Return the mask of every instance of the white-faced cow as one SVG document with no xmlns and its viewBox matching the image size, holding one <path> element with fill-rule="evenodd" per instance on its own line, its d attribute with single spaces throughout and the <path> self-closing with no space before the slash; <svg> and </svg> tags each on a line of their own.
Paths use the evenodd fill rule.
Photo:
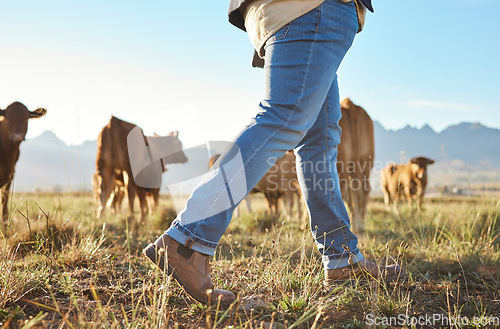
<svg viewBox="0 0 500 329">
<path fill-rule="evenodd" d="M 427 166 L 434 163 L 434 160 L 424 157 L 415 157 L 405 164 L 391 164 L 384 168 L 381 173 L 381 184 L 384 195 L 385 206 L 388 208 L 391 200 L 394 204 L 396 213 L 399 199 L 403 194 L 406 197 L 410 210 L 413 211 L 413 197 L 417 197 L 417 208 L 420 213 L 426 188 L 427 184 Z"/>
<path fill-rule="evenodd" d="M 8 212 L 8 201 L 10 188 L 15 170 L 15 166 L 20 154 L 20 144 L 25 138 L 28 127 L 28 120 L 32 118 L 38 118 L 42 116 L 46 113 L 46 109 L 40 108 L 33 111 L 29 111 L 26 106 L 18 102 L 14 102 L 4 110 L 0 110 L 0 183 L 2 206 L 2 216 L 3 220 L 7 220 L 9 215 Z"/>
<path fill-rule="evenodd" d="M 100 217 L 111 195 L 118 183 L 124 185 L 128 199 L 130 212 L 133 216 L 135 195 L 139 200 L 141 211 L 141 222 L 145 218 L 148 209 L 146 196 L 149 192 L 153 197 L 157 198 L 161 184 L 161 176 L 165 164 L 172 163 L 184 163 L 188 161 L 182 150 L 182 145 L 178 137 L 178 133 L 174 132 L 167 136 L 159 137 L 146 137 L 136 125 L 119 119 L 113 116 L 108 124 L 102 129 L 97 142 L 97 151 L 96 172 L 93 177 L 94 189 L 98 203 L 98 217 Z M 154 186 L 145 186 L 137 182 L 139 175 L 134 176 L 131 161 L 137 156 L 129 153 L 130 143 L 129 134 L 138 133 L 139 141 L 148 152 L 151 158 L 154 146 L 158 145 L 167 150 L 169 155 L 156 160 L 159 166 L 150 166 L 140 172 L 141 178 L 147 179 Z"/>
</svg>

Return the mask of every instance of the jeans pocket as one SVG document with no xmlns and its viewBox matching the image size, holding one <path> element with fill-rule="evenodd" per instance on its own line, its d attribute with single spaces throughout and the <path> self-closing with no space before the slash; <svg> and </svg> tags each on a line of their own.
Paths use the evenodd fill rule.
<svg viewBox="0 0 500 329">
<path fill-rule="evenodd" d="M 266 44 L 267 44 L 280 40 L 285 39 L 288 32 L 290 28 L 291 24 L 291 22 L 289 22 L 272 35 L 266 42 Z"/>
<path fill-rule="evenodd" d="M 336 0 L 336 2 L 341 3 L 343 3 L 351 6 L 355 6 L 354 1 L 355 0 Z"/>
</svg>

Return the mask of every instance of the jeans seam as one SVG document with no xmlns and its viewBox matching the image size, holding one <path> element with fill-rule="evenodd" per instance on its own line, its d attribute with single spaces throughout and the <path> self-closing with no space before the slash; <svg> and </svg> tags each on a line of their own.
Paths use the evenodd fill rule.
<svg viewBox="0 0 500 329">
<path fill-rule="evenodd" d="M 266 44 L 281 40 L 285 39 L 291 26 L 291 23 L 293 22 L 290 22 L 283 26 L 283 33 L 277 36 L 270 36 L 265 43 Z M 276 33 L 280 31 L 282 29 L 279 29 Z"/>
<path fill-rule="evenodd" d="M 322 5 L 321 3 L 317 8 L 318 8 L 317 11 L 317 22 L 316 29 L 315 31 L 317 32 L 319 28 L 320 23 L 321 19 Z"/>
<path fill-rule="evenodd" d="M 328 96 L 325 100 L 326 108 L 327 123 L 327 127 L 326 132 L 327 132 L 326 141 L 326 149 L 325 156 L 328 168 L 329 183 L 331 184 L 330 193 L 331 200 L 333 208 L 333 212 L 335 215 L 339 223 L 339 227 L 342 231 L 344 237 L 343 241 L 347 241 L 348 238 L 346 232 L 344 223 L 341 221 L 341 217 L 336 209 L 335 204 L 335 194 L 333 190 L 334 188 L 333 183 L 334 185 L 332 174 L 331 176 L 332 165 L 328 159 L 328 153 L 330 149 L 329 128 L 330 122 L 330 116 L 329 109 Z M 327 247 L 324 251 L 326 252 Z M 334 251 L 335 254 L 335 248 Z"/>
</svg>

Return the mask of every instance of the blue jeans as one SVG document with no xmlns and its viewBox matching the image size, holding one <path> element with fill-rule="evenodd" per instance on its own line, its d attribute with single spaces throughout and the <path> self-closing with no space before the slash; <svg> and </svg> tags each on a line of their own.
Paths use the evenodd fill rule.
<svg viewBox="0 0 500 329">
<path fill-rule="evenodd" d="M 259 181 L 277 159 L 285 154 L 287 150 L 293 149 L 297 157 L 297 174 L 309 214 L 312 233 L 323 260 L 325 269 L 343 267 L 363 259 L 357 247 L 357 237 L 350 231 L 350 221 L 340 194 L 338 174 L 336 169 L 337 147 L 340 141 L 341 131 L 339 124 L 341 114 L 337 80 L 337 71 L 344 56 L 350 47 L 358 28 L 357 16 L 353 2 L 345 3 L 339 0 L 327 0 L 318 7 L 296 19 L 275 33 L 265 44 L 265 95 L 259 106 L 259 112 L 234 141 L 235 147 L 222 157 L 217 168 L 210 171 L 192 194 L 186 205 L 165 233 L 177 241 L 201 253 L 213 255 L 220 239 L 230 222 L 233 210 L 243 198 Z M 244 186 L 243 191 L 231 190 L 231 186 Z M 161 236 L 155 243 L 161 246 Z M 230 163 L 229 158 L 239 159 Z"/>
</svg>

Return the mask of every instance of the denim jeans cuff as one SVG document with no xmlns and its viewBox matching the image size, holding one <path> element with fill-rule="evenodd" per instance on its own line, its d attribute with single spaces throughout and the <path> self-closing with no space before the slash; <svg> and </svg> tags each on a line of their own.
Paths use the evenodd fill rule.
<svg viewBox="0 0 500 329">
<path fill-rule="evenodd" d="M 188 236 L 184 233 L 177 227 L 172 225 L 165 231 L 165 235 L 166 234 L 179 243 L 185 245 L 188 240 L 194 241 L 193 242 L 191 249 L 206 255 L 213 256 L 215 253 L 216 248 L 214 248 L 204 245 L 199 242 L 199 238 L 194 236 Z"/>
<path fill-rule="evenodd" d="M 324 256 L 323 261 L 325 270 L 329 269 L 333 269 L 345 267 L 356 263 L 360 261 L 364 258 L 363 254 L 359 251 L 355 254 L 350 254 L 349 253 L 347 257 L 338 258 L 334 259 L 328 259 L 328 256 Z M 349 259 L 351 259 L 351 262 L 349 262 Z"/>
</svg>

